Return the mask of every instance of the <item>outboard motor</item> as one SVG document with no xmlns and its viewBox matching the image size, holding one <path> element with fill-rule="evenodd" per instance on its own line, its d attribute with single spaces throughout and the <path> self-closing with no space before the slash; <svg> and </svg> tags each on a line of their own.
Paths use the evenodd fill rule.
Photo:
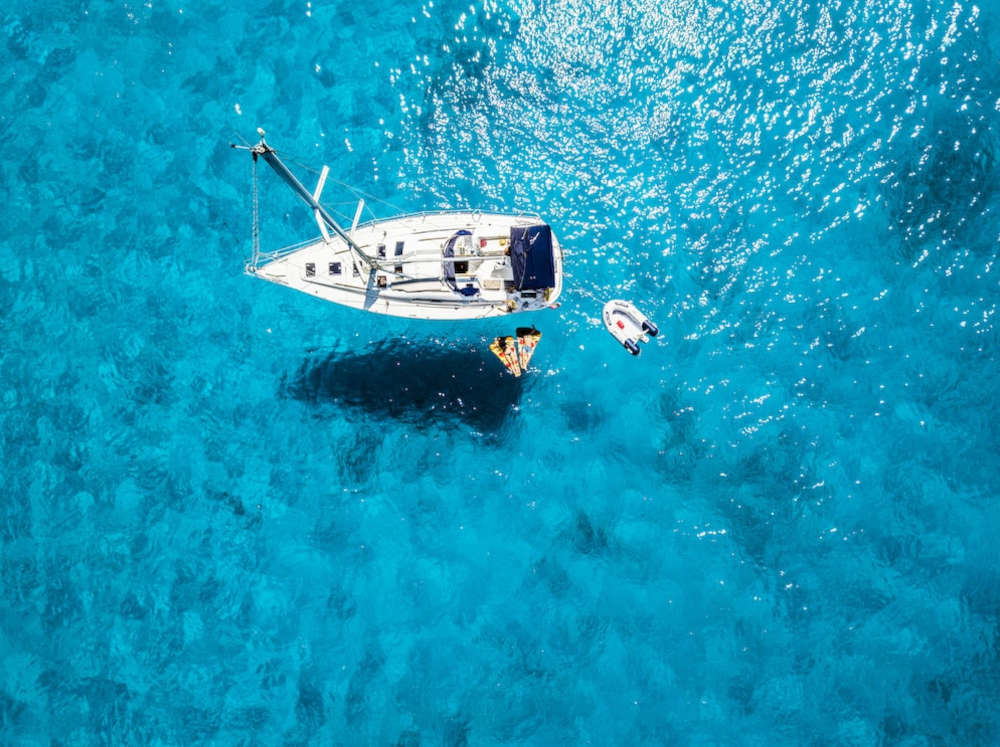
<svg viewBox="0 0 1000 747">
<path fill-rule="evenodd" d="M 626 339 L 623 343 L 624 347 L 634 356 L 638 356 L 641 351 L 637 343 L 630 339 Z"/>
</svg>

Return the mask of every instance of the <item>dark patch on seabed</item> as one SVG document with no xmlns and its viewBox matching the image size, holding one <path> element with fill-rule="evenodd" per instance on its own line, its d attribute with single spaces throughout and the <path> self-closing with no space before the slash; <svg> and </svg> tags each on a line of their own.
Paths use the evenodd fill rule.
<svg viewBox="0 0 1000 747">
<path fill-rule="evenodd" d="M 523 389 L 523 381 L 508 374 L 486 351 L 471 347 L 449 347 L 395 340 L 372 346 L 361 352 L 332 353 L 322 357 L 310 357 L 304 360 L 297 372 L 283 384 L 283 391 L 295 399 L 315 404 L 327 403 L 355 408 L 373 416 L 391 416 L 421 429 L 432 426 L 460 427 L 464 425 L 483 432 L 494 432 L 500 429 L 514 413 Z"/>
<path fill-rule="evenodd" d="M 470 107 L 492 111 L 487 80 L 491 71 L 502 67 L 505 50 L 509 49 L 520 28 L 520 17 L 508 8 L 505 13 L 481 16 L 476 20 L 481 33 L 449 42 L 452 50 L 431 71 L 430 79 L 424 93 L 422 111 L 419 120 L 419 131 L 426 135 L 435 129 L 435 114 L 440 108 L 440 101 L 445 101 L 459 109 Z M 429 34 L 426 39 L 420 40 L 418 48 L 428 45 L 431 50 L 440 44 L 440 38 Z M 510 100 L 513 92 L 506 88 L 503 78 L 490 82 L 504 89 L 504 100 Z M 439 32 L 443 36 L 449 33 L 443 26 Z"/>
<path fill-rule="evenodd" d="M 916 141 L 907 155 L 900 157 L 899 177 L 886 186 L 886 200 L 892 220 L 891 227 L 900 233 L 904 261 L 912 261 L 930 239 L 950 240 L 969 239 L 970 248 L 990 248 L 991 242 L 980 241 L 979 220 L 983 205 L 989 203 L 996 191 L 997 147 L 995 139 L 983 117 L 976 118 L 955 114 L 940 116 L 934 123 L 934 134 L 927 140 Z"/>
<path fill-rule="evenodd" d="M 922 91 L 939 90 L 939 96 L 949 96 L 924 114 L 922 131 L 895 140 L 895 149 L 888 160 L 895 172 L 892 179 L 884 180 L 883 194 L 890 213 L 891 229 L 900 233 L 901 259 L 911 263 L 923 248 L 938 241 L 958 242 L 974 251 L 991 251 L 994 242 L 981 240 L 991 232 L 983 230 L 984 206 L 992 202 L 997 190 L 996 179 L 998 166 L 995 103 L 1000 92 L 1000 77 L 993 67 L 975 63 L 995 57 L 982 35 L 964 35 L 940 65 L 924 66 L 906 88 L 908 100 L 917 103 Z M 951 66 L 944 64 L 949 57 Z"/>
</svg>

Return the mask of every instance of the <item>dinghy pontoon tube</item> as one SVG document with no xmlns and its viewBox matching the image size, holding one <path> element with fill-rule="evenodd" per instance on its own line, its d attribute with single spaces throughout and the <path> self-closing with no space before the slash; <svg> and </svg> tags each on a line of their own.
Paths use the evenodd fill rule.
<svg viewBox="0 0 1000 747">
<path fill-rule="evenodd" d="M 647 317 L 636 309 L 635 305 L 623 300 L 611 300 L 604 305 L 603 312 L 603 320 L 607 329 L 631 354 L 636 356 L 640 354 L 639 342 L 648 342 L 648 337 L 655 337 L 658 333 L 658 327 Z"/>
</svg>

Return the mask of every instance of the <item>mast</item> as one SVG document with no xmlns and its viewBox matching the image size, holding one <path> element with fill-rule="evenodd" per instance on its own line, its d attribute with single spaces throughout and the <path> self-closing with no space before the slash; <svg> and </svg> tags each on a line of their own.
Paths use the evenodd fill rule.
<svg viewBox="0 0 1000 747">
<path fill-rule="evenodd" d="M 312 208 L 322 229 L 324 224 L 343 240 L 354 253 L 373 270 L 380 269 L 379 263 L 371 256 L 364 252 L 350 236 L 333 218 L 329 213 L 318 201 L 319 193 L 325 180 L 322 178 L 315 196 L 303 185 L 280 159 L 273 148 L 268 145 L 264 139 L 264 131 L 258 127 L 258 132 L 261 136 L 260 142 L 253 146 L 241 146 L 233 145 L 232 147 L 250 151 L 256 164 L 258 156 L 262 157 L 268 164 L 293 190 L 298 196 Z"/>
</svg>

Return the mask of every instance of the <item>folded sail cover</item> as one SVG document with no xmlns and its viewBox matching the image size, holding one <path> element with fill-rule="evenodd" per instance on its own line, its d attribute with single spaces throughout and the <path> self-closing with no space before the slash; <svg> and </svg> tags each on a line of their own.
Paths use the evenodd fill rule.
<svg viewBox="0 0 1000 747">
<path fill-rule="evenodd" d="M 515 287 L 519 290 L 527 290 L 551 288 L 555 287 L 555 274 L 551 230 L 548 225 L 538 225 L 534 226 L 513 226 L 510 233 L 511 247 L 510 255 Z"/>
</svg>

